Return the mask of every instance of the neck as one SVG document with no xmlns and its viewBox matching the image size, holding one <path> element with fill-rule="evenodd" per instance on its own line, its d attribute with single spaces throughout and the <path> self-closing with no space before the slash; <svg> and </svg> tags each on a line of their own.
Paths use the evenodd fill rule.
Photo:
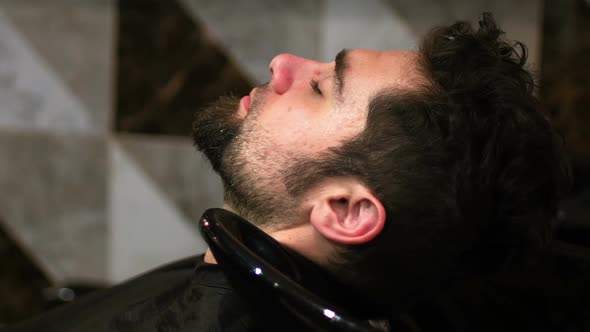
<svg viewBox="0 0 590 332">
<path fill-rule="evenodd" d="M 318 233 L 313 231 L 313 227 L 309 226 L 308 227 L 296 228 L 280 231 L 268 232 L 263 229 L 263 231 L 285 246 L 299 253 L 317 264 L 322 265 L 326 264 L 326 252 L 331 252 L 333 249 L 329 243 L 322 237 Z M 207 249 L 204 256 L 204 262 L 210 264 L 217 264 L 217 261 L 209 247 Z"/>
<path fill-rule="evenodd" d="M 258 227 L 264 232 L 285 246 L 295 251 L 309 259 L 315 263 L 321 265 L 327 264 L 327 259 L 334 250 L 332 243 L 319 234 L 309 222 L 298 223 L 294 226 L 285 228 L 278 229 L 274 227 Z M 204 263 L 217 264 L 217 261 L 209 248 L 207 248 L 204 258 Z M 236 213 L 227 203 L 222 207 L 229 211 Z M 248 220 L 255 225 L 258 224 L 253 220 Z"/>
<path fill-rule="evenodd" d="M 207 249 L 204 256 L 204 262 L 206 263 L 213 264 L 217 264 L 217 261 L 211 251 L 210 248 L 207 248 Z"/>
</svg>

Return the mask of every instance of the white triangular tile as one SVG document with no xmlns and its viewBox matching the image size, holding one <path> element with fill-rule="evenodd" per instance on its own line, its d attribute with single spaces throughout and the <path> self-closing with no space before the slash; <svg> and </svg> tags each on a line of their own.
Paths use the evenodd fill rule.
<svg viewBox="0 0 590 332">
<path fill-rule="evenodd" d="M 27 42 L 26 38 L 16 31 L 4 14 L 0 12 L 0 101 L 0 127 L 23 128 L 93 131 L 93 125 L 83 105 L 74 94 L 67 89 L 59 77 L 43 60 Z"/>
<path fill-rule="evenodd" d="M 158 266 L 182 258 L 204 252 L 206 245 L 198 233 L 196 227 L 192 227 L 179 210 L 162 193 L 126 153 L 116 141 L 111 143 L 110 216 L 110 281 L 119 282 Z"/>
<path fill-rule="evenodd" d="M 342 48 L 361 48 L 385 50 L 390 49 L 411 49 L 416 47 L 416 37 L 412 32 L 403 17 L 399 16 L 385 3 L 381 0 L 367 0 L 363 1 L 345 0 L 325 0 L 324 7 L 324 17 L 322 23 L 322 36 L 321 40 L 323 60 L 331 60 Z"/>
<path fill-rule="evenodd" d="M 30 1 L 0 1 L 0 10 L 12 27 L 43 62 L 48 67 L 57 75 L 68 91 L 82 103 L 93 127 L 105 131 L 111 126 L 111 120 L 114 107 L 113 98 L 116 91 L 112 88 L 115 76 L 116 48 L 116 0 L 86 1 L 68 0 Z"/>
<path fill-rule="evenodd" d="M 107 228 L 107 175 L 108 171 L 106 139 L 99 135 L 89 135 L 78 133 L 63 133 L 31 131 L 18 131 L 0 130 L 0 155 L 4 162 L 0 164 L 0 222 L 2 226 L 38 266 L 54 284 L 67 284 L 72 282 L 95 283 L 102 283 L 106 281 Z"/>
<path fill-rule="evenodd" d="M 319 24 L 321 17 L 322 1 L 314 0 L 286 1 L 263 0 L 255 1 L 245 0 L 223 1 L 193 0 L 180 0 L 180 2 L 194 18 L 198 24 L 204 23 L 208 33 L 221 46 L 228 51 L 228 55 L 241 66 L 242 70 L 257 84 L 270 80 L 268 66 L 273 57 L 281 53 L 291 53 L 308 58 L 317 59 L 320 54 L 320 39 Z"/>
<path fill-rule="evenodd" d="M 189 139 L 182 137 L 176 137 L 168 136 L 160 137 L 132 134 L 118 134 L 116 137 L 117 141 L 123 149 L 136 163 L 167 198 L 189 219 L 199 218 L 207 208 L 223 206 L 223 186 L 220 178 L 214 171 L 204 156 L 197 152 Z"/>
</svg>

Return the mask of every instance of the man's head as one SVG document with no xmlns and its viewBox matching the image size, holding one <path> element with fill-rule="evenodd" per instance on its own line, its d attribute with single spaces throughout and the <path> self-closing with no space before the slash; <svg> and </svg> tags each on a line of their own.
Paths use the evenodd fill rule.
<svg viewBox="0 0 590 332">
<path fill-rule="evenodd" d="M 271 81 L 255 90 L 240 103 L 238 98 L 224 98 L 224 102 L 197 114 L 194 131 L 196 144 L 209 158 L 224 180 L 226 204 L 241 215 L 263 226 L 281 226 L 303 221 L 297 208 L 301 200 L 287 192 L 286 175 L 292 167 L 300 161 L 316 159 L 330 148 L 337 148 L 361 133 L 365 128 L 369 99 L 385 87 L 408 89 L 419 84 L 421 77 L 417 69 L 415 52 L 399 51 L 380 52 L 363 50 L 342 50 L 333 62 L 322 63 L 285 54 L 276 57 L 270 62 Z M 226 135 L 218 135 L 222 129 Z"/>
<path fill-rule="evenodd" d="M 419 52 L 353 50 L 341 52 L 332 63 L 320 63 L 287 55 L 277 56 L 270 64 L 271 80 L 238 102 L 231 99 L 197 114 L 194 126 L 195 143 L 208 157 L 223 179 L 227 206 L 254 222 L 281 241 L 335 272 L 341 278 L 384 304 L 401 304 L 452 279 L 495 269 L 509 259 L 539 245 L 544 241 L 555 213 L 563 170 L 559 141 L 544 116 L 539 111 L 532 78 L 523 67 L 527 55 L 498 38 L 501 34 L 490 16 L 484 15 L 478 30 L 463 22 L 435 30 L 424 39 Z"/>
</svg>

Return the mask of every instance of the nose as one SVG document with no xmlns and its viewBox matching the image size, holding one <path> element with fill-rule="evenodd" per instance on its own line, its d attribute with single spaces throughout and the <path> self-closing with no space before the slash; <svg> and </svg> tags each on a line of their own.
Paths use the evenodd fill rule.
<svg viewBox="0 0 590 332">
<path fill-rule="evenodd" d="M 289 90 L 296 83 L 304 78 L 308 81 L 314 74 L 314 69 L 318 63 L 314 61 L 289 54 L 281 54 L 273 58 L 269 66 L 271 77 L 270 85 L 274 92 L 278 94 L 283 94 Z"/>
</svg>

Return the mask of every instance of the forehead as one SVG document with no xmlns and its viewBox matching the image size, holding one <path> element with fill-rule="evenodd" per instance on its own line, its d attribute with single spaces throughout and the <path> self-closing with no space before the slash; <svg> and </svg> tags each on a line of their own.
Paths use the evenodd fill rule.
<svg viewBox="0 0 590 332">
<path fill-rule="evenodd" d="M 386 88 L 410 88 L 418 84 L 421 78 L 418 68 L 418 53 L 414 51 L 378 51 L 357 49 L 348 52 L 347 57 L 346 81 L 343 93 L 345 101 L 358 103 L 363 101 L 367 102 L 370 97 L 379 91 Z"/>
</svg>

